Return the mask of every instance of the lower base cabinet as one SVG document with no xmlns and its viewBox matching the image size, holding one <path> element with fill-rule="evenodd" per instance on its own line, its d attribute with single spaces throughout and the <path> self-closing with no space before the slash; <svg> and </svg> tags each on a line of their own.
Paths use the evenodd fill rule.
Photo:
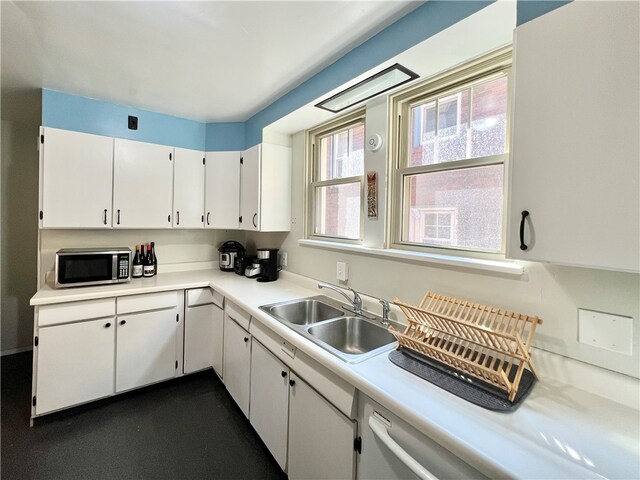
<svg viewBox="0 0 640 480">
<path fill-rule="evenodd" d="M 257 341 L 253 337 L 252 341 L 251 364 L 250 422 L 282 469 L 287 472 L 287 445 L 289 402 L 289 368 L 286 366 Z"/>
<path fill-rule="evenodd" d="M 172 378 L 176 375 L 176 342 L 178 315 L 178 307 L 164 310 L 122 315 L 117 316 L 117 353 L 116 392 L 120 392 L 141 386 Z"/>
<path fill-rule="evenodd" d="M 234 321 L 230 316 L 225 314 L 224 323 L 224 338 L 223 359 L 224 383 L 227 389 L 246 417 L 249 417 L 250 385 L 251 347 L 251 335 L 243 328 Z"/>
<path fill-rule="evenodd" d="M 38 415 L 114 394 L 115 336 L 115 317 L 109 317 L 69 324 L 40 327 L 38 335 L 36 379 L 36 389 L 37 401 L 35 405 L 35 414 Z"/>
<path fill-rule="evenodd" d="M 187 307 L 185 312 L 184 361 L 184 373 L 190 373 L 210 367 L 213 367 L 218 375 L 222 377 L 223 349 L 223 310 L 215 304 L 209 304 L 192 307 Z"/>
<path fill-rule="evenodd" d="M 290 373 L 288 463 L 288 475 L 290 480 L 303 479 L 353 479 L 355 474 L 355 458 L 354 441 L 358 424 L 345 416 L 296 375 Z"/>
</svg>

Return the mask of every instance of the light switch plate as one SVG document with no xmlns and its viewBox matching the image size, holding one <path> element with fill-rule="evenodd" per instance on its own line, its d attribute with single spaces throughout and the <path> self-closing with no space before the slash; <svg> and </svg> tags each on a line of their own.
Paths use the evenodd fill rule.
<svg viewBox="0 0 640 480">
<path fill-rule="evenodd" d="M 345 262 L 337 262 L 337 269 L 336 274 L 337 280 L 342 281 L 347 281 L 348 279 L 348 264 Z"/>
<path fill-rule="evenodd" d="M 632 355 L 633 324 L 632 318 L 613 314 L 582 309 L 578 309 L 578 342 L 611 351 L 628 355 Z"/>
</svg>

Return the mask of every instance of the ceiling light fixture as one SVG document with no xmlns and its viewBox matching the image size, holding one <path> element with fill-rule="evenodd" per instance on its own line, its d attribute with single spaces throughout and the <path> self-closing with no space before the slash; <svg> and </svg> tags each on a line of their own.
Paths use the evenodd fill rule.
<svg viewBox="0 0 640 480">
<path fill-rule="evenodd" d="M 411 81 L 420 76 L 397 63 L 389 67 L 323 101 L 315 105 L 316 107 L 336 113 L 368 99 Z"/>
</svg>

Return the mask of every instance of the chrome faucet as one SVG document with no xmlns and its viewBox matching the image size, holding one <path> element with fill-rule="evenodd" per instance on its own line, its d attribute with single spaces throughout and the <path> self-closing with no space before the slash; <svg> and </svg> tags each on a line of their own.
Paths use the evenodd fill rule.
<svg viewBox="0 0 640 480">
<path fill-rule="evenodd" d="M 343 296 L 353 305 L 353 309 L 354 313 L 358 314 L 362 314 L 362 300 L 360 296 L 356 291 L 349 287 L 343 288 L 350 290 L 353 294 L 354 297 L 352 301 L 347 294 L 340 288 L 335 286 L 323 283 L 318 283 L 318 289 L 327 288 L 341 294 Z"/>
<path fill-rule="evenodd" d="M 384 327 L 389 325 L 389 321 L 390 305 L 388 301 L 384 299 L 379 299 L 379 302 L 382 306 L 382 319 L 381 323 Z"/>
</svg>

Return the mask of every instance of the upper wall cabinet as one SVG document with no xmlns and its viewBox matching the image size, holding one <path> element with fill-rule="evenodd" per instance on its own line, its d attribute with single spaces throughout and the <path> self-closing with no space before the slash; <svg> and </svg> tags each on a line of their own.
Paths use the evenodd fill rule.
<svg viewBox="0 0 640 480">
<path fill-rule="evenodd" d="M 173 153 L 174 148 L 165 146 L 115 138 L 114 159 L 113 218 L 113 226 L 119 228 L 168 228 L 172 226 Z"/>
<path fill-rule="evenodd" d="M 515 45 L 515 100 L 511 147 L 512 151 L 508 254 L 513 258 L 595 268 L 629 271 L 639 271 L 640 206 L 639 71 L 639 2 L 584 2 L 576 1 L 516 28 Z"/>
<path fill-rule="evenodd" d="M 240 212 L 240 151 L 228 151 L 226 152 L 207 152 L 206 157 L 205 228 L 218 229 L 238 229 Z"/>
<path fill-rule="evenodd" d="M 205 152 L 180 148 L 175 148 L 173 203 L 173 228 L 202 228 L 204 221 L 205 161 Z"/>
<path fill-rule="evenodd" d="M 43 127 L 40 131 L 40 227 L 45 228 L 106 228 L 111 227 L 113 148 L 114 140 L 108 137 Z"/>
<path fill-rule="evenodd" d="M 291 226 L 291 165 L 292 157 L 291 148 L 282 146 L 263 143 L 255 146 L 246 151 L 242 152 L 240 194 L 240 229 L 254 231 L 289 231 Z"/>
</svg>

